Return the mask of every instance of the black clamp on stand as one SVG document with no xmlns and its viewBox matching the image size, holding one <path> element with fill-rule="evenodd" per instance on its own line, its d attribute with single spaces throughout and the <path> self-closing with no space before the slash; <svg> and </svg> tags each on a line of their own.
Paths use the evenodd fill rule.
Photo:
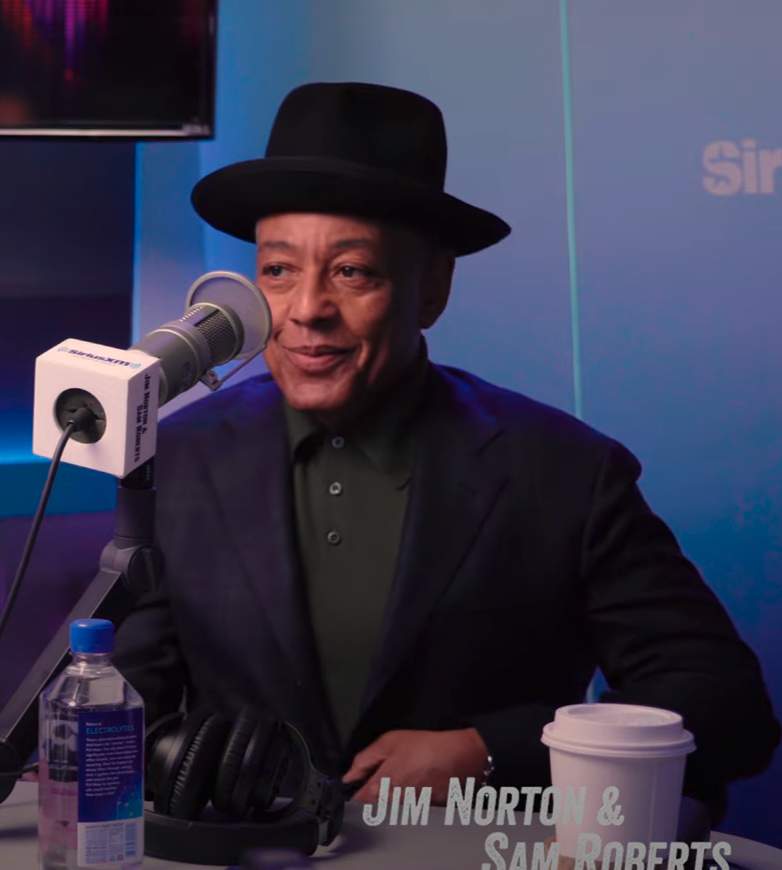
<svg viewBox="0 0 782 870">
<path fill-rule="evenodd" d="M 0 714 L 0 804 L 11 794 L 24 766 L 36 750 L 38 742 L 38 701 L 40 693 L 66 666 L 70 659 L 70 624 L 72 620 L 84 618 L 102 618 L 111 620 L 117 628 L 128 616 L 141 595 L 156 588 L 162 569 L 162 557 L 154 542 L 155 508 L 154 457 L 140 466 L 118 483 L 114 538 L 106 546 L 101 554 L 99 571 Z"/>
</svg>

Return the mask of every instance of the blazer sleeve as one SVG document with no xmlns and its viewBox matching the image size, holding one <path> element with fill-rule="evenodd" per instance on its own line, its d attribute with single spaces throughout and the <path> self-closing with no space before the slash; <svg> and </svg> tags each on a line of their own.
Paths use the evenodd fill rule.
<svg viewBox="0 0 782 870">
<path fill-rule="evenodd" d="M 718 819 L 725 809 L 725 786 L 729 781 L 758 774 L 768 766 L 781 736 L 757 658 L 739 636 L 727 612 L 680 549 L 672 532 L 650 509 L 636 485 L 641 465 L 624 447 L 610 441 L 596 485 L 582 539 L 580 582 L 588 642 L 610 688 L 599 700 L 607 702 L 638 704 L 670 709 L 682 715 L 685 727 L 693 733 L 697 748 L 687 759 L 684 793 L 704 801 Z M 498 773 L 503 762 L 516 780 L 549 781 L 547 749 L 540 741 L 542 726 L 554 718 L 554 708 L 538 705 L 525 705 L 479 718 L 474 723 L 496 760 Z"/>
<path fill-rule="evenodd" d="M 187 667 L 180 649 L 163 580 L 157 589 L 141 597 L 130 614 L 118 629 L 113 660 L 116 666 L 127 680 L 141 695 L 145 704 L 145 719 L 148 725 L 161 717 L 180 709 L 189 680 Z"/>
<path fill-rule="evenodd" d="M 610 687 L 601 701 L 644 704 L 670 709 L 681 714 L 686 728 L 694 734 L 697 750 L 688 757 L 684 792 L 703 798 L 718 794 L 731 780 L 755 775 L 766 769 L 780 740 L 780 725 L 775 719 L 759 662 L 749 646 L 742 641 L 724 607 L 682 553 L 671 531 L 650 509 L 637 488 L 640 465 L 628 451 L 615 443 L 608 452 L 586 530 L 583 556 L 588 595 L 589 628 L 599 663 Z"/>
</svg>

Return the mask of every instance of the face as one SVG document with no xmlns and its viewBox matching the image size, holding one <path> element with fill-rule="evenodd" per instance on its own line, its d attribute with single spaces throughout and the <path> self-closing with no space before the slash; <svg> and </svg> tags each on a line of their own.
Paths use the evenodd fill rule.
<svg viewBox="0 0 782 870">
<path fill-rule="evenodd" d="M 413 366 L 419 353 L 421 330 L 434 324 L 444 309 L 450 288 L 453 259 L 438 252 L 413 233 L 372 222 L 347 217 L 313 214 L 289 214 L 262 219 L 257 226 L 257 283 L 267 299 L 272 315 L 272 333 L 264 358 L 271 373 L 292 407 L 313 413 L 329 425 L 361 414 L 381 392 Z"/>
</svg>

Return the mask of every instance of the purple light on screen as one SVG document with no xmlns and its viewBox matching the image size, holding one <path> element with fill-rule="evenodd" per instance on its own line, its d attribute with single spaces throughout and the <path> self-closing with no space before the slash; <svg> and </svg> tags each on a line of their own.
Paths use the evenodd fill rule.
<svg viewBox="0 0 782 870">
<path fill-rule="evenodd" d="M 49 42 L 56 41 L 64 45 L 65 55 L 64 77 L 71 81 L 75 72 L 80 51 L 83 47 L 88 28 L 97 29 L 102 36 L 105 32 L 109 0 L 23 0 L 35 25 L 41 29 Z"/>
</svg>

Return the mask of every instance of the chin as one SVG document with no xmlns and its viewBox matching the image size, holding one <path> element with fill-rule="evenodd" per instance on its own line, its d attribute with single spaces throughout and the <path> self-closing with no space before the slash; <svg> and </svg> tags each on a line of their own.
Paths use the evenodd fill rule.
<svg viewBox="0 0 782 870">
<path fill-rule="evenodd" d="M 290 406 L 297 410 L 320 415 L 340 415 L 349 410 L 355 405 L 355 400 L 352 396 L 341 391 L 323 389 L 322 385 L 314 385 L 310 387 L 305 386 L 283 391 Z"/>
</svg>

